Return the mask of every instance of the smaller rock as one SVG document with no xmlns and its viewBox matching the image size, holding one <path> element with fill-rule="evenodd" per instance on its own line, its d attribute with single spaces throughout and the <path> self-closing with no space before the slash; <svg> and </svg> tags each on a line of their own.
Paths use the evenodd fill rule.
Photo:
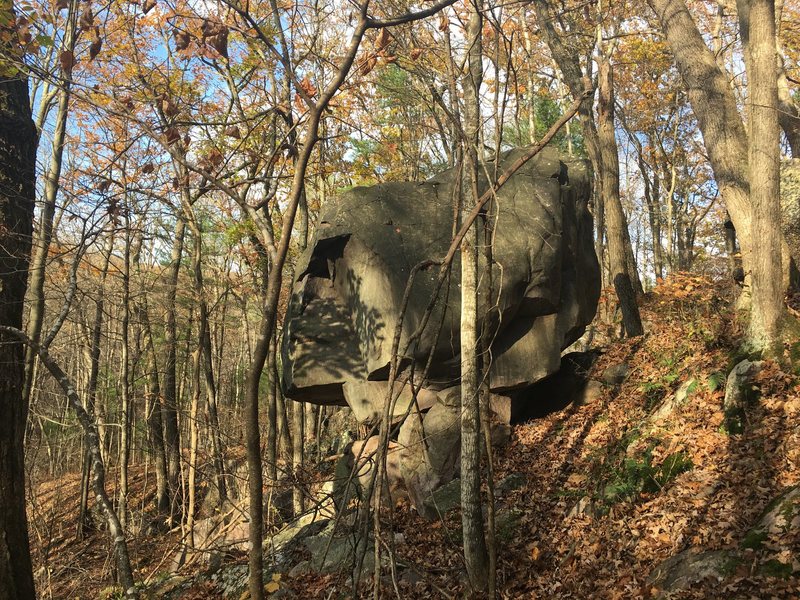
<svg viewBox="0 0 800 600">
<path fill-rule="evenodd" d="M 721 581 L 733 573 L 742 559 L 734 550 L 719 550 L 700 552 L 694 548 L 689 549 L 669 558 L 656 567 L 648 578 L 648 586 L 657 588 L 660 592 L 654 597 L 664 598 L 675 592 L 686 589 L 696 583 L 709 577 L 713 577 Z"/>
<path fill-rule="evenodd" d="M 499 497 L 507 495 L 510 492 L 524 487 L 527 481 L 526 475 L 522 473 L 511 473 L 500 481 L 495 486 L 495 495 Z"/>
<path fill-rule="evenodd" d="M 583 389 L 577 393 L 573 402 L 574 406 L 579 406 L 592 404 L 598 401 L 602 396 L 604 387 L 603 383 L 597 380 L 589 379 Z"/>
<path fill-rule="evenodd" d="M 413 588 L 419 582 L 423 581 L 422 577 L 415 571 L 410 569 L 406 569 L 399 577 L 399 581 Z"/>
<path fill-rule="evenodd" d="M 607 385 L 618 385 L 624 382 L 630 372 L 630 366 L 624 363 L 613 365 L 606 368 L 601 375 L 601 381 Z"/>
<path fill-rule="evenodd" d="M 289 578 L 293 578 L 304 575 L 312 571 L 312 567 L 311 562 L 307 560 L 303 560 L 292 568 L 288 573 Z"/>
<path fill-rule="evenodd" d="M 675 394 L 667 398 L 651 415 L 650 420 L 654 422 L 663 421 L 670 417 L 674 410 L 684 404 L 690 395 L 696 388 L 698 384 L 696 378 L 691 378 L 681 384 Z"/>
<path fill-rule="evenodd" d="M 217 551 L 212 551 L 209 553 L 208 566 L 206 572 L 207 575 L 212 575 L 220 570 L 222 566 L 222 554 Z"/>
<path fill-rule="evenodd" d="M 593 502 L 589 496 L 583 496 L 578 502 L 570 511 L 568 514 L 568 518 L 570 518 L 587 515 L 590 516 L 593 514 Z"/>
<path fill-rule="evenodd" d="M 727 377 L 725 395 L 723 405 L 726 429 L 731 433 L 741 433 L 744 427 L 745 407 L 755 398 L 755 391 L 753 387 L 753 378 L 761 369 L 763 365 L 762 361 L 743 360 L 735 366 Z"/>
<path fill-rule="evenodd" d="M 460 506 L 461 492 L 461 486 L 460 479 L 456 478 L 433 492 L 428 499 L 423 502 L 423 509 L 420 513 L 422 516 L 430 520 L 438 518 L 454 508 Z"/>
<path fill-rule="evenodd" d="M 741 547 L 759 550 L 766 543 L 781 540 L 783 544 L 791 545 L 800 542 L 800 486 L 794 486 L 785 491 L 771 502 L 765 510 L 757 523 L 746 535 L 741 543 Z"/>
</svg>

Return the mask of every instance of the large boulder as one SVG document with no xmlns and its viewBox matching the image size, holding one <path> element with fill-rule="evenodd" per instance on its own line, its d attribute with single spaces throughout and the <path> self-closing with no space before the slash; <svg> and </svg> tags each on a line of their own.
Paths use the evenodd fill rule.
<svg viewBox="0 0 800 600">
<path fill-rule="evenodd" d="M 434 512 L 423 509 L 435 490 L 459 475 L 460 264 L 457 252 L 450 279 L 434 302 L 427 328 L 403 356 L 401 371 L 390 394 L 388 382 L 392 348 L 410 273 L 423 261 L 443 259 L 451 242 L 457 172 L 450 170 L 423 183 L 391 183 L 352 189 L 324 212 L 308 249 L 298 260 L 292 294 L 286 316 L 282 349 L 283 385 L 287 397 L 312 403 L 348 405 L 359 423 L 374 423 L 386 413 L 387 398 L 391 395 L 390 418 L 404 421 L 391 460 L 395 474 L 389 476 L 392 497 L 402 488 L 420 512 L 433 518 Z M 592 177 L 585 161 L 565 157 L 547 148 L 509 179 L 498 192 L 491 212 L 496 215 L 491 269 L 498 294 L 495 306 L 480 317 L 479 326 L 490 332 L 490 385 L 494 441 L 508 440 L 513 401 L 541 402 L 540 394 L 526 395 L 523 391 L 560 370 L 562 351 L 579 339 L 594 316 L 600 291 L 600 269 L 594 252 L 592 219 L 588 207 Z M 435 290 L 437 269 L 418 271 L 402 320 L 400 351 L 421 325 Z M 505 169 L 524 152 L 520 149 L 503 155 L 499 169 Z M 369 472 L 369 463 L 359 464 L 358 478 Z M 482 252 L 479 273 L 490 270 Z M 431 355 L 428 376 L 420 378 Z M 487 188 L 486 180 L 479 182 L 481 192 Z"/>
<path fill-rule="evenodd" d="M 391 183 L 355 188 L 343 194 L 335 205 L 324 212 L 308 249 L 298 260 L 292 296 L 287 309 L 282 350 L 283 384 L 287 397 L 320 404 L 348 404 L 361 422 L 368 422 L 383 414 L 393 339 L 409 274 L 420 261 L 443 258 L 451 241 L 455 172 L 450 170 L 423 183 Z M 492 332 L 491 391 L 503 394 L 526 387 L 559 370 L 561 351 L 580 337 L 594 316 L 600 289 L 600 272 L 593 245 L 592 220 L 588 207 L 592 177 L 585 161 L 565 157 L 547 148 L 516 173 L 497 193 L 497 216 L 493 252 L 494 281 L 500 289 L 497 309 L 487 313 Z M 420 374 L 432 350 L 432 367 L 420 390 L 413 394 L 409 384 L 395 390 L 394 416 L 406 414 L 415 398 L 422 411 L 436 400 L 430 393 L 459 385 L 460 263 L 456 257 L 449 285 L 436 301 L 429 326 L 404 359 L 405 379 L 412 370 Z M 432 269 L 417 274 L 403 321 L 401 348 L 419 326 L 434 291 L 436 272 Z M 505 168 L 524 151 L 518 149 L 502 156 L 500 168 Z"/>
</svg>

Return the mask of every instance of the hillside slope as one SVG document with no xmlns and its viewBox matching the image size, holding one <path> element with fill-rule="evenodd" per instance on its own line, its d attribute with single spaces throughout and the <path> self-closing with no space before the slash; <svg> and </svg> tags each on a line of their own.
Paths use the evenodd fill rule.
<svg viewBox="0 0 800 600">
<path fill-rule="evenodd" d="M 697 277 L 679 276 L 656 288 L 642 307 L 648 333 L 644 338 L 607 343 L 588 376 L 594 380 L 580 402 L 514 428 L 511 442 L 496 453 L 498 589 L 501 598 L 800 598 L 800 489 L 790 492 L 800 481 L 800 377 L 768 362 L 755 378 L 740 432 L 733 432 L 722 408 L 727 374 L 740 360 L 741 327 L 722 289 Z M 458 509 L 449 511 L 438 522 L 427 522 L 402 503 L 382 529 L 393 532 L 397 578 L 384 577 L 385 597 L 421 598 L 460 597 L 465 593 Z M 173 535 L 160 550 L 148 544 L 146 554 L 134 552 L 142 579 L 165 581 L 175 598 L 242 597 L 246 559 L 241 555 L 228 557 L 217 575 L 181 572 L 180 584 L 167 576 L 165 561 L 153 557 L 167 556 L 176 543 Z M 300 564 L 312 557 L 302 551 L 289 557 L 266 578 L 277 597 L 340 598 L 353 597 L 348 573 L 320 574 Z M 92 543 L 64 545 L 49 560 L 54 571 L 66 576 L 68 565 Z M 85 561 L 108 561 L 105 551 L 80 555 L 87 573 L 102 573 L 102 564 L 92 568 Z M 621 383 L 598 383 L 624 371 L 628 372 Z M 150 586 L 151 597 L 162 597 L 168 588 Z M 358 596 L 371 595 L 371 583 L 364 582 Z M 75 596 L 78 586 L 53 586 Z M 234 582 L 219 573 L 236 573 Z M 105 549 L 104 536 L 93 541 Z"/>
</svg>

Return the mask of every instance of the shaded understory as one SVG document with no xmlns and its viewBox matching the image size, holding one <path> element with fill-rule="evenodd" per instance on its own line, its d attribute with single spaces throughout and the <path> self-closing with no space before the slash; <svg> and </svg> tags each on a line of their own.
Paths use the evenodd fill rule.
<svg viewBox="0 0 800 600">
<path fill-rule="evenodd" d="M 643 313 L 648 333 L 644 339 L 609 343 L 591 372 L 597 377 L 608 367 L 625 363 L 631 368 L 622 385 L 604 387 L 587 401 L 514 427 L 511 443 L 496 455 L 497 482 L 503 481 L 498 496 L 498 589 L 505 598 L 648 598 L 659 591 L 650 574 L 666 559 L 691 551 L 727 550 L 733 557 L 718 574 L 695 582 L 670 598 L 796 598 L 800 593 L 800 523 L 780 533 L 751 531 L 772 500 L 800 481 L 800 388 L 797 376 L 769 363 L 756 382 L 758 399 L 749 407 L 743 433 L 727 433 L 722 408 L 725 376 L 736 361 L 741 328 L 719 289 L 691 278 L 675 280 L 647 298 Z M 394 513 L 396 560 L 409 573 L 397 583 L 403 597 L 463 597 L 459 511 L 451 511 L 440 521 L 429 524 L 402 503 Z M 69 507 L 76 506 L 77 480 L 42 486 L 35 516 L 52 515 L 54 498 L 65 509 L 50 535 L 56 536 L 48 557 L 54 597 L 94 597 L 109 582 L 107 541 L 102 531 L 85 542 L 70 542 Z M 293 577 L 285 570 L 274 587 L 285 597 L 334 598 L 353 596 L 347 575 L 307 573 Z M 130 543 L 140 578 L 161 579 L 168 570 L 168 557 L 176 542 L 176 535 L 154 538 L 142 535 Z M 222 590 L 212 581 L 201 576 L 180 598 L 219 598 Z M 656 420 L 651 416 L 682 386 L 687 398 Z M 43 541 L 35 541 L 37 568 L 42 566 Z M 394 596 L 391 581 L 386 577 L 385 598 Z M 366 583 L 359 593 L 368 595 L 372 583 Z M 225 560 L 245 563 L 244 555 Z"/>
</svg>

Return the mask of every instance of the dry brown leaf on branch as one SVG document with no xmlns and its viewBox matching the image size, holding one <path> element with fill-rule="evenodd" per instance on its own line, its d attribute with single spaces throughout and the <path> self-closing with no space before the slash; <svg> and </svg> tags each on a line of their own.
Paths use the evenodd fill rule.
<svg viewBox="0 0 800 600">
<path fill-rule="evenodd" d="M 99 27 L 95 26 L 89 50 L 90 57 L 90 61 L 93 61 L 99 54 L 102 48 L 102 39 L 100 36 Z"/>
<path fill-rule="evenodd" d="M 180 30 L 176 28 L 173 28 L 173 37 L 175 41 L 176 50 L 182 51 L 188 48 L 190 44 L 191 40 L 191 36 L 186 32 Z"/>
<path fill-rule="evenodd" d="M 215 19 L 205 19 L 201 27 L 203 41 L 211 46 L 217 53 L 225 58 L 228 58 L 227 44 L 229 31 L 227 26 L 220 21 Z"/>
<path fill-rule="evenodd" d="M 385 27 L 379 31 L 374 44 L 375 49 L 378 53 L 382 53 L 386 49 L 393 39 L 393 37 Z"/>
<path fill-rule="evenodd" d="M 373 54 L 362 57 L 362 58 L 359 62 L 358 68 L 361 75 L 366 75 L 374 69 L 377 64 L 377 57 Z"/>
<path fill-rule="evenodd" d="M 415 47 L 411 49 L 410 53 L 410 57 L 412 60 L 416 60 L 420 57 L 422 53 L 422 49 L 417 47 Z"/>
<path fill-rule="evenodd" d="M 161 108 L 165 116 L 170 117 L 174 117 L 179 113 L 179 109 L 176 103 L 172 102 L 172 100 L 164 96 L 161 101 Z"/>
<path fill-rule="evenodd" d="M 90 5 L 87 5 L 84 10 L 81 14 L 79 20 L 79 25 L 82 31 L 87 31 L 91 30 L 94 25 L 94 17 L 93 12 Z"/>
<path fill-rule="evenodd" d="M 231 137 L 237 139 L 241 139 L 241 135 L 240 131 L 238 127 L 234 125 L 231 125 L 226 128 L 224 132 L 226 136 Z"/>
<path fill-rule="evenodd" d="M 228 57 L 228 49 L 227 44 L 228 32 L 227 27 L 222 33 L 208 37 L 207 41 L 219 55 L 227 59 Z"/>
<path fill-rule="evenodd" d="M 73 52 L 69 50 L 65 50 L 60 53 L 59 57 L 59 61 L 63 72 L 68 76 L 70 75 L 75 64 L 75 58 Z"/>
<path fill-rule="evenodd" d="M 32 40 L 32 35 L 31 33 L 28 19 L 23 16 L 19 16 L 16 20 L 16 29 L 19 43 L 24 46 L 28 45 Z"/>
<path fill-rule="evenodd" d="M 307 96 L 311 98 L 315 97 L 317 93 L 317 89 L 311 81 L 307 74 L 298 84 L 299 88 L 305 92 Z"/>
<path fill-rule="evenodd" d="M 172 145 L 180 142 L 181 138 L 179 131 L 175 127 L 171 127 L 165 130 L 165 135 L 166 141 L 168 145 Z"/>
</svg>

